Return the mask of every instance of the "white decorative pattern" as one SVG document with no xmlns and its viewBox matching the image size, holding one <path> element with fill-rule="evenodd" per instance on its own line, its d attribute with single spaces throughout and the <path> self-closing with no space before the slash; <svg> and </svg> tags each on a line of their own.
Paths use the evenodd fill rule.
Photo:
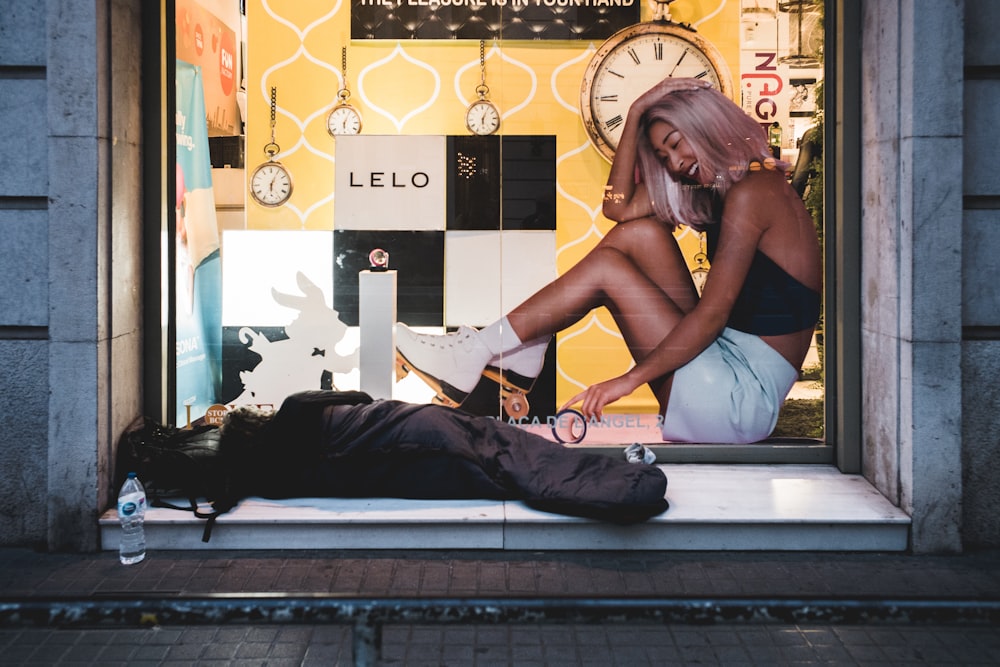
<svg viewBox="0 0 1000 667">
<path fill-rule="evenodd" d="M 501 110 L 501 118 L 506 119 L 529 105 L 534 98 L 537 90 L 537 77 L 531 67 L 524 63 L 511 57 L 502 51 L 498 45 L 494 44 L 485 54 L 485 61 L 488 65 L 491 58 L 497 57 L 502 61 L 518 67 L 526 73 L 531 82 L 530 91 L 527 97 L 511 109 Z M 479 68 L 480 64 L 478 60 L 472 60 L 458 70 L 454 78 L 455 94 L 464 106 L 470 105 L 473 100 L 469 99 L 464 95 L 460 82 L 464 73 L 473 68 Z M 510 76 L 505 71 L 504 76 Z"/>
<path fill-rule="evenodd" d="M 386 57 L 376 61 L 363 69 L 358 78 L 359 95 L 368 107 L 391 121 L 396 128 L 397 132 L 402 133 L 404 127 L 409 120 L 431 107 L 440 95 L 440 88 L 441 78 L 437 71 L 434 67 L 407 54 L 398 41 L 392 52 Z M 396 58 L 400 58 L 431 73 L 435 82 L 435 86 L 428 99 L 424 101 L 409 99 L 412 104 L 420 103 L 399 120 L 392 113 L 374 103 L 366 93 L 364 86 L 364 79 L 373 71 L 390 63 Z"/>
<path fill-rule="evenodd" d="M 600 203 L 592 208 L 589 203 L 571 195 L 566 191 L 557 179 L 557 193 L 570 202 L 580 207 L 592 221 L 596 220 L 601 211 L 602 207 Z M 578 147 L 561 155 L 557 159 L 557 175 L 559 165 L 568 159 L 578 155 L 592 150 L 591 144 L 587 141 Z M 601 197 L 594 197 L 599 202 Z"/>
<path fill-rule="evenodd" d="M 559 88 L 557 82 L 558 77 L 568 68 L 582 62 L 589 62 L 596 50 L 595 44 L 591 43 L 587 49 L 581 52 L 579 56 L 572 58 L 561 64 L 554 69 L 550 78 L 550 84 L 553 95 L 558 103 L 568 110 L 573 113 L 579 113 L 578 96 L 574 98 L 572 103 L 566 101 L 559 92 Z"/>
<path fill-rule="evenodd" d="M 692 24 L 695 28 L 696 27 L 710 20 L 723 11 L 726 5 L 728 0 L 721 0 L 719 5 L 713 12 L 707 13 Z"/>
</svg>

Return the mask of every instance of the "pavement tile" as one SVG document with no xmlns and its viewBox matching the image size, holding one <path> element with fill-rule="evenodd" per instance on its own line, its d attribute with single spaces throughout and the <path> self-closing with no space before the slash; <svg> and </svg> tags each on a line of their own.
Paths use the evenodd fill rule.
<svg viewBox="0 0 1000 667">
<path fill-rule="evenodd" d="M 316 661 L 326 665 L 337 664 L 342 660 L 345 653 L 350 653 L 350 644 L 346 637 L 340 641 L 335 643 L 311 643 L 304 652 L 303 660 L 306 662 Z"/>
<path fill-rule="evenodd" d="M 265 652 L 265 656 L 268 660 L 275 659 L 301 659 L 305 652 L 305 648 L 310 642 L 304 642 L 300 643 L 277 643 L 270 646 L 268 651 Z"/>
<path fill-rule="evenodd" d="M 204 644 L 198 644 L 182 643 L 180 642 L 170 647 L 166 658 L 171 661 L 186 661 L 190 663 L 199 659 L 204 648 Z"/>
<path fill-rule="evenodd" d="M 158 662 L 166 659 L 169 650 L 169 646 L 161 645 L 152 645 L 148 644 L 143 646 L 138 646 L 130 658 L 135 661 L 149 661 Z"/>
</svg>

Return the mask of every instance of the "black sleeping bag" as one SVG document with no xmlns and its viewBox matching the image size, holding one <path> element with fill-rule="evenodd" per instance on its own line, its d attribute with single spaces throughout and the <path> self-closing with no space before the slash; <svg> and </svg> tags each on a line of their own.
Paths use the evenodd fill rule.
<svg viewBox="0 0 1000 667">
<path fill-rule="evenodd" d="M 253 443 L 233 442 L 224 434 L 219 447 L 234 487 L 240 496 L 256 495 L 271 498 L 312 497 L 384 497 L 434 499 L 479 499 L 522 500 L 538 509 L 623 523 L 639 522 L 667 510 L 665 474 L 654 465 L 636 464 L 575 448 L 568 448 L 489 417 L 474 416 L 443 406 L 374 399 L 362 392 L 310 391 L 290 395 Z"/>
</svg>

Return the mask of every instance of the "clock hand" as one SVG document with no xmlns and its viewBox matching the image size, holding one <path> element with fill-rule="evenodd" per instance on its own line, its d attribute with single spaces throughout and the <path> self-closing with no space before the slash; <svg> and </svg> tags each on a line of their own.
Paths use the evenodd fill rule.
<svg viewBox="0 0 1000 667">
<path fill-rule="evenodd" d="M 688 49 L 684 49 L 680 57 L 675 64 L 673 68 L 668 76 L 673 78 L 674 73 L 684 59 L 688 53 Z"/>
</svg>

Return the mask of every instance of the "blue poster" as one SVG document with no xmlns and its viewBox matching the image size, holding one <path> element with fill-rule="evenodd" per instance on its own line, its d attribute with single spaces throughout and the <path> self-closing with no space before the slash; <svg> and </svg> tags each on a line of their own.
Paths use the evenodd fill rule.
<svg viewBox="0 0 1000 667">
<path fill-rule="evenodd" d="M 182 426 L 204 415 L 208 407 L 217 402 L 221 387 L 221 274 L 219 233 L 216 217 L 201 68 L 182 61 L 176 63 L 176 174 L 177 184 L 176 211 L 176 424 Z"/>
</svg>

